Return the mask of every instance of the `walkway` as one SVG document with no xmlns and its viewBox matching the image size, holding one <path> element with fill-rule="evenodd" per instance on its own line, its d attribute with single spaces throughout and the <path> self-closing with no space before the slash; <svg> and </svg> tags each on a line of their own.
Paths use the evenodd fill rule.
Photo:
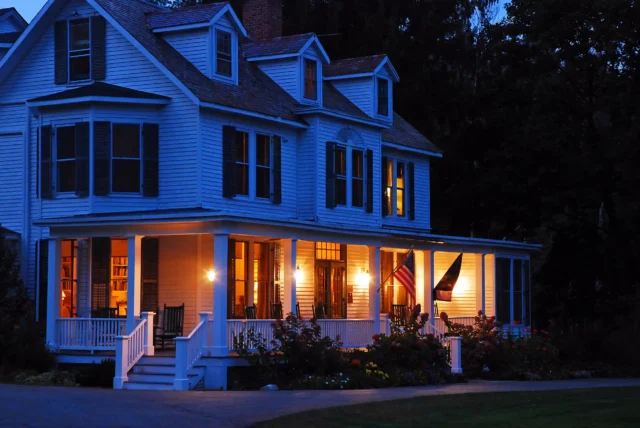
<svg viewBox="0 0 640 428">
<path fill-rule="evenodd" d="M 546 382 L 497 382 L 475 381 L 469 383 L 431 387 L 352 391 L 292 391 L 270 392 L 171 392 L 121 391 L 80 388 L 35 387 L 10 385 L 0 385 L 0 426 L 55 427 L 173 427 L 211 426 L 216 427 L 242 427 L 258 421 L 307 410 L 375 401 L 381 401 L 436 395 L 522 391 L 533 391 L 586 388 L 640 386 L 640 379 L 606 379 L 602 380 L 581 380 Z"/>
</svg>

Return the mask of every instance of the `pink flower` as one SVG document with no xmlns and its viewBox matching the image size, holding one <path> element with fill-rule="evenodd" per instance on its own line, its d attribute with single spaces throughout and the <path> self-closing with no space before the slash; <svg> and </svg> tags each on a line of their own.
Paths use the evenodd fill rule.
<svg viewBox="0 0 640 428">
<path fill-rule="evenodd" d="M 447 322 L 449 318 L 447 313 L 446 312 L 442 312 L 440 315 L 440 319 L 445 322 Z"/>
<path fill-rule="evenodd" d="M 478 316 L 482 316 L 483 315 L 483 311 L 482 310 L 478 310 Z"/>
</svg>

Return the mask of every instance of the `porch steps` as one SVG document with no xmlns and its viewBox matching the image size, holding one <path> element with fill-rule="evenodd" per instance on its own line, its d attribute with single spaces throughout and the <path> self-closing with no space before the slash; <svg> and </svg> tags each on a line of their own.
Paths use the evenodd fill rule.
<svg viewBox="0 0 640 428">
<path fill-rule="evenodd" d="M 175 369 L 176 357 L 143 357 L 132 369 L 128 375 L 128 380 L 123 384 L 123 389 L 132 390 L 174 390 Z M 189 383 L 189 388 L 192 389 L 203 379 L 205 370 L 204 367 L 195 367 L 188 373 Z"/>
</svg>

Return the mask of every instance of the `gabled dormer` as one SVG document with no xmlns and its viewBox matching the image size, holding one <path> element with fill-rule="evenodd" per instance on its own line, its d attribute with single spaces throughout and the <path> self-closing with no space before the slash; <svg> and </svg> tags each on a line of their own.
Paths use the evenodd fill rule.
<svg viewBox="0 0 640 428">
<path fill-rule="evenodd" d="M 247 32 L 231 6 L 227 3 L 214 3 L 184 8 L 169 12 L 159 12 L 151 14 L 148 18 L 149 25 L 154 33 L 158 34 L 209 78 L 237 85 L 239 77 L 239 41 L 247 36 Z"/>
<path fill-rule="evenodd" d="M 4 9 L 0 9 L 0 61 L 20 36 L 27 26 L 26 22 L 16 10 L 15 8 L 8 8 Z"/>
<path fill-rule="evenodd" d="M 398 74 L 386 55 L 377 55 L 368 57 L 352 58 L 336 61 L 324 67 L 324 79 L 329 82 L 352 102 L 368 115 L 375 119 L 392 122 L 393 118 L 393 85 L 399 81 Z"/>
<path fill-rule="evenodd" d="M 248 41 L 242 45 L 243 54 L 248 61 L 255 64 L 300 103 L 308 105 L 322 107 L 323 93 L 323 68 L 330 62 L 327 54 L 316 35 L 312 33 L 254 41 Z"/>
</svg>

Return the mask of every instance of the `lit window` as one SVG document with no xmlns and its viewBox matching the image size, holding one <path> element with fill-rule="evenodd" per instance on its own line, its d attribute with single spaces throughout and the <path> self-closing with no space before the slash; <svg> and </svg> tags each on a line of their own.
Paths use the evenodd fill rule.
<svg viewBox="0 0 640 428">
<path fill-rule="evenodd" d="M 337 147 L 335 154 L 336 189 L 336 205 L 347 205 L 347 162 L 346 158 L 347 154 L 345 147 Z"/>
<path fill-rule="evenodd" d="M 117 193 L 139 193 L 141 189 L 141 127 L 137 124 L 113 124 L 112 159 L 112 192 Z"/>
<path fill-rule="evenodd" d="M 69 44 L 68 48 L 69 54 L 69 81 L 78 81 L 89 80 L 91 77 L 91 50 L 90 27 L 90 19 L 78 19 L 69 22 Z"/>
<path fill-rule="evenodd" d="M 76 189 L 75 164 L 76 157 L 75 150 L 75 127 L 59 127 L 56 131 L 56 149 L 57 191 L 61 193 L 68 192 L 74 192 Z"/>
<path fill-rule="evenodd" d="M 268 199 L 271 197 L 271 136 L 256 134 L 256 197 Z"/>
<path fill-rule="evenodd" d="M 239 195 L 249 195 L 249 134 L 244 132 L 236 132 L 236 193 Z"/>
<path fill-rule="evenodd" d="M 343 260 L 343 250 L 344 246 L 340 244 L 336 243 L 322 242 L 316 242 L 316 260 L 328 260 L 339 261 Z"/>
<path fill-rule="evenodd" d="M 393 168 L 394 162 L 391 160 L 386 160 L 384 167 L 386 170 L 386 177 L 385 190 L 383 204 L 385 204 L 385 213 L 392 213 L 393 201 Z"/>
<path fill-rule="evenodd" d="M 384 170 L 383 179 L 386 180 L 383 189 L 384 193 L 382 202 L 383 206 L 383 215 L 388 216 L 407 217 L 407 204 L 408 186 L 412 184 L 407 181 L 407 163 L 405 162 L 385 158 L 383 166 Z"/>
<path fill-rule="evenodd" d="M 216 30 L 216 74 L 227 77 L 232 77 L 232 34 L 222 30 Z"/>
<path fill-rule="evenodd" d="M 404 202 L 405 188 L 405 164 L 398 161 L 396 168 L 396 214 L 399 216 L 405 216 L 405 206 Z"/>
<path fill-rule="evenodd" d="M 355 207 L 363 207 L 364 201 L 364 155 L 362 151 L 358 150 L 352 150 L 352 157 L 352 206 Z"/>
<path fill-rule="evenodd" d="M 317 100 L 318 97 L 317 92 L 317 65 L 316 61 L 308 59 L 304 59 L 304 98 L 312 100 Z"/>
<path fill-rule="evenodd" d="M 389 116 L 389 82 L 385 79 L 381 79 L 377 79 L 378 85 L 378 103 L 377 114 L 384 116 Z"/>
</svg>

